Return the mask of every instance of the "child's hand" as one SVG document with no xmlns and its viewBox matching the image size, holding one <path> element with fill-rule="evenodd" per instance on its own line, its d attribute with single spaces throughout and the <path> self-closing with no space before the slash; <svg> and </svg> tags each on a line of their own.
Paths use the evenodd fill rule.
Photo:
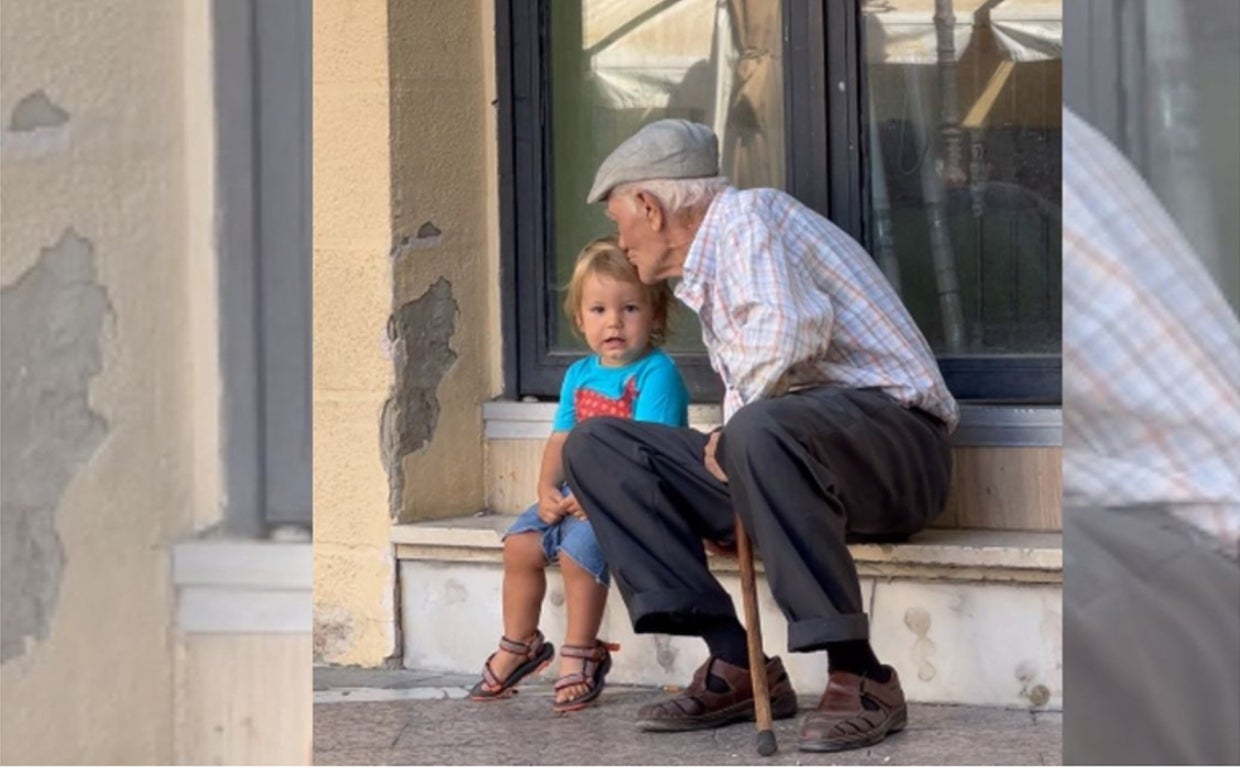
<svg viewBox="0 0 1240 768">
<path fill-rule="evenodd" d="M 569 495 L 565 497 L 561 507 L 566 515 L 571 515 L 577 519 L 582 521 L 586 521 L 586 514 L 574 496 Z"/>
<path fill-rule="evenodd" d="M 549 489 L 540 494 L 538 503 L 537 514 L 540 520 L 549 525 L 558 523 L 567 513 L 564 507 L 565 498 L 557 490 Z"/>
</svg>

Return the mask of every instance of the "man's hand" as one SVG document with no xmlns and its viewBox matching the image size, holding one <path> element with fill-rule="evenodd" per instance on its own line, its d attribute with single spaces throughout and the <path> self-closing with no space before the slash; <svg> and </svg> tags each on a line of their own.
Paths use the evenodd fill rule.
<svg viewBox="0 0 1240 768">
<path fill-rule="evenodd" d="M 566 498 L 556 489 L 544 489 L 539 495 L 537 515 L 541 521 L 549 525 L 559 522 L 567 513 L 565 506 Z"/>
<path fill-rule="evenodd" d="M 709 436 L 704 453 L 704 463 L 706 468 L 711 474 L 722 482 L 727 483 L 728 479 L 721 466 L 716 459 L 716 453 L 718 442 L 722 434 L 722 430 L 714 430 Z"/>
<path fill-rule="evenodd" d="M 716 459 L 716 454 L 719 440 L 722 434 L 722 430 L 718 429 L 710 433 L 704 452 L 704 465 L 711 474 L 722 482 L 727 483 L 728 479 L 721 466 Z M 714 541 L 705 538 L 703 542 L 706 550 L 712 554 L 722 556 L 736 556 L 736 546 L 734 542 L 726 541 Z"/>
</svg>

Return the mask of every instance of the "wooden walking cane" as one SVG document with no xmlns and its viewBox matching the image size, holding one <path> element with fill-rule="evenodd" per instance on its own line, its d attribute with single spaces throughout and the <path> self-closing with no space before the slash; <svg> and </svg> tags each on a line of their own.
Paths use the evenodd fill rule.
<svg viewBox="0 0 1240 768">
<path fill-rule="evenodd" d="M 755 705 L 755 717 L 758 731 L 756 741 L 758 755 L 769 756 L 777 752 L 777 744 L 772 725 L 772 717 L 756 592 L 756 583 L 752 548 L 747 534 L 738 515 L 735 519 L 735 536 L 737 545 L 746 628 L 748 654 Z"/>
</svg>

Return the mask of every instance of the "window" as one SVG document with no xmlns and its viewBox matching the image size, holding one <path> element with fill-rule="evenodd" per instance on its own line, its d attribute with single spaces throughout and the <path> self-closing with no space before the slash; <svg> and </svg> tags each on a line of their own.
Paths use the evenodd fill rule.
<svg viewBox="0 0 1240 768">
<path fill-rule="evenodd" d="M 952 392 L 965 399 L 1059 400 L 1061 309 L 1060 145 L 1062 104 L 1062 28 L 1059 3 L 1029 0 L 978 3 L 947 0 L 868 0 L 861 5 L 862 129 L 867 161 L 863 197 L 865 216 L 862 239 L 912 312 L 937 355 Z"/>
<path fill-rule="evenodd" d="M 1191 3 L 1133 2 L 1126 0 L 1096 0 L 1087 4 L 1069 4 L 1064 11 L 1068 19 L 1065 44 L 1072 59 L 1091 62 L 1090 68 L 1067 83 L 1063 103 L 1108 137 L 1137 168 L 1200 257 L 1236 311 L 1240 311 L 1240 259 L 1235 259 L 1235 243 L 1240 240 L 1240 218 L 1231 213 L 1240 209 L 1240 140 L 1234 128 L 1240 120 L 1240 96 L 1234 77 L 1240 69 L 1240 5 L 1231 0 L 1201 0 Z"/>
<path fill-rule="evenodd" d="M 612 148 L 647 121 L 680 116 L 713 126 L 720 137 L 723 171 L 738 187 L 782 187 L 854 235 L 867 247 L 899 290 L 939 356 L 947 381 L 959 398 L 1058 403 L 1060 362 L 1059 109 L 1062 78 L 1059 4 L 1035 0 L 952 0 L 602 0 L 533 4 L 501 0 L 499 9 L 502 193 L 506 318 L 517 331 L 505 340 L 510 394 L 555 397 L 564 368 L 585 349 L 561 311 L 563 283 L 582 244 L 612 229 L 601 208 L 583 203 L 597 166 Z M 686 310 L 675 320 L 670 345 L 697 401 L 716 401 L 722 388 L 704 358 L 695 318 Z"/>
</svg>

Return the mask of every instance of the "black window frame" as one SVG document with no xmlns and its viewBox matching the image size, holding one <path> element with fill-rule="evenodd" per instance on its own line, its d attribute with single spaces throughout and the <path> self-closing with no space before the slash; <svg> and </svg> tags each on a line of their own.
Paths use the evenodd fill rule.
<svg viewBox="0 0 1240 768">
<path fill-rule="evenodd" d="M 557 307 L 548 236 L 552 226 L 551 170 L 549 159 L 548 29 L 549 1 L 496 0 L 497 96 L 499 139 L 501 310 L 505 328 L 512 329 L 503 340 L 504 395 L 555 399 L 565 370 L 581 353 L 550 350 Z M 859 0 L 782 0 L 787 191 L 865 244 L 867 147 L 862 134 L 864 79 L 861 63 Z M 957 399 L 972 402 L 1059 405 L 1062 401 L 1062 355 L 1010 354 L 957 356 L 941 355 L 937 358 L 947 384 Z M 704 354 L 676 355 L 694 402 L 718 402 L 723 391 Z"/>
</svg>

